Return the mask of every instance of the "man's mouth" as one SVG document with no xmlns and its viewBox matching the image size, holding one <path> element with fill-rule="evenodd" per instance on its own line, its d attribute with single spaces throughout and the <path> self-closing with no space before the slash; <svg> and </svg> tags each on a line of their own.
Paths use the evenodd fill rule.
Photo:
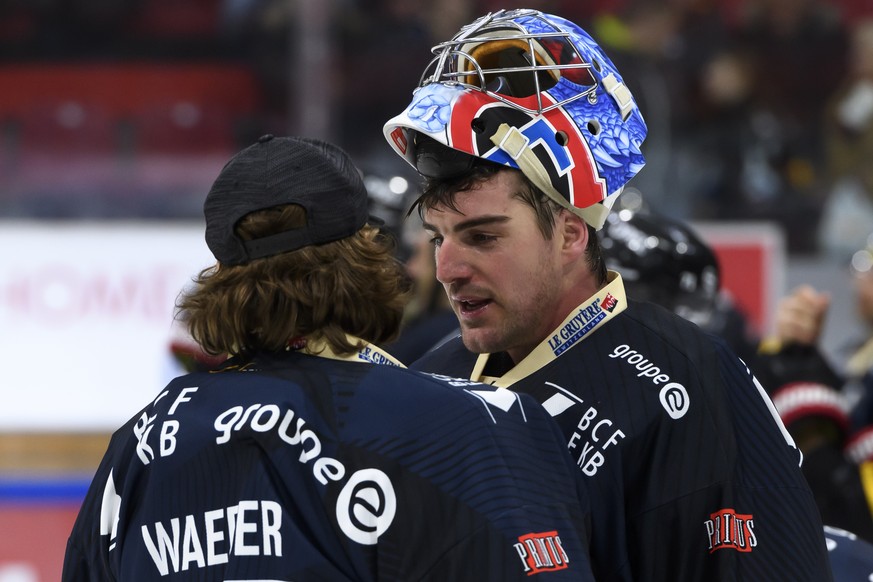
<svg viewBox="0 0 873 582">
<path fill-rule="evenodd" d="M 461 316 L 470 317 L 480 314 L 488 305 L 493 302 L 489 299 L 457 299 L 455 301 L 458 307 Z"/>
</svg>

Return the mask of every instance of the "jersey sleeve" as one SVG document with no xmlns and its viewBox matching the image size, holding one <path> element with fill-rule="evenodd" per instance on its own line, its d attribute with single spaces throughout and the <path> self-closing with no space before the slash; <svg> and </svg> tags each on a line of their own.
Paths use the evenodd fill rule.
<svg viewBox="0 0 873 582">
<path fill-rule="evenodd" d="M 711 465 L 706 474 L 715 478 L 712 482 L 698 481 L 699 487 L 634 517 L 630 537 L 639 544 L 671 521 L 676 525 L 670 532 L 676 538 L 660 552 L 639 552 L 637 571 L 671 571 L 672 579 L 769 580 L 817 581 L 831 579 L 818 508 L 800 469 L 801 455 L 764 390 L 741 361 L 720 342 L 715 342 L 717 367 L 699 370 L 702 391 L 689 389 L 692 402 L 705 405 L 704 414 L 694 417 L 684 430 L 686 438 L 698 435 L 696 442 L 686 444 L 701 450 L 699 458 L 709 456 Z M 702 475 L 680 465 L 676 477 Z M 684 448 L 676 445 L 673 450 L 678 453 Z"/>
<path fill-rule="evenodd" d="M 116 502 L 117 496 L 107 485 L 115 482 L 112 478 L 113 467 L 125 456 L 125 432 L 132 427 L 128 424 L 114 434 L 89 486 L 67 542 L 61 578 L 62 582 L 85 582 L 112 581 L 116 580 L 116 566 L 111 562 L 114 558 L 109 551 L 116 535 L 119 506 Z"/>
</svg>

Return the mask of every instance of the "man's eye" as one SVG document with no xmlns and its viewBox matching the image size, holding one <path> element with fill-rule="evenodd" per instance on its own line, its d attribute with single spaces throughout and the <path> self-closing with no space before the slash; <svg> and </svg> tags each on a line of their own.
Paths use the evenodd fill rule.
<svg viewBox="0 0 873 582">
<path fill-rule="evenodd" d="M 471 236 L 472 241 L 479 244 L 484 243 L 495 241 L 497 237 L 493 235 L 481 233 L 476 233 Z"/>
<path fill-rule="evenodd" d="M 437 247 L 441 245 L 443 239 L 439 236 L 435 236 L 431 238 L 430 237 L 429 242 L 430 244 Z"/>
</svg>

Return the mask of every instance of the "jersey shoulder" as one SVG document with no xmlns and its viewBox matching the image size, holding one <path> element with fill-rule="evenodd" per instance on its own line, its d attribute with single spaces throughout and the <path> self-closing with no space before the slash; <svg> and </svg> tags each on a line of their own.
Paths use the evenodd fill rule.
<svg viewBox="0 0 873 582">
<path fill-rule="evenodd" d="M 720 337 L 701 328 L 695 324 L 660 306 L 652 303 L 628 300 L 628 307 L 616 321 L 622 326 L 627 326 L 657 337 L 659 341 L 664 343 L 665 348 L 694 355 L 700 349 L 709 348 L 715 345 L 727 345 Z"/>
<path fill-rule="evenodd" d="M 460 335 L 455 335 L 411 364 L 409 369 L 428 372 L 436 372 L 459 377 L 468 378 L 476 362 L 478 355 L 467 350 L 463 343 Z"/>
</svg>

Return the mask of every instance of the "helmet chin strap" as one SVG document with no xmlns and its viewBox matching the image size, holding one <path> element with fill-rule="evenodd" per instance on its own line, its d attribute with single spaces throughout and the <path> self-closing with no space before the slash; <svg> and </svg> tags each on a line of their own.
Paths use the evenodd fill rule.
<svg viewBox="0 0 873 582">
<path fill-rule="evenodd" d="M 585 208 L 579 208 L 574 206 L 554 188 L 550 181 L 548 172 L 541 162 L 529 147 L 529 139 L 522 134 L 518 129 L 506 123 L 502 123 L 490 138 L 492 142 L 511 157 L 526 176 L 539 188 L 555 201 L 575 214 L 597 230 L 602 228 L 610 211 L 609 207 L 602 203 L 596 203 Z"/>
</svg>

